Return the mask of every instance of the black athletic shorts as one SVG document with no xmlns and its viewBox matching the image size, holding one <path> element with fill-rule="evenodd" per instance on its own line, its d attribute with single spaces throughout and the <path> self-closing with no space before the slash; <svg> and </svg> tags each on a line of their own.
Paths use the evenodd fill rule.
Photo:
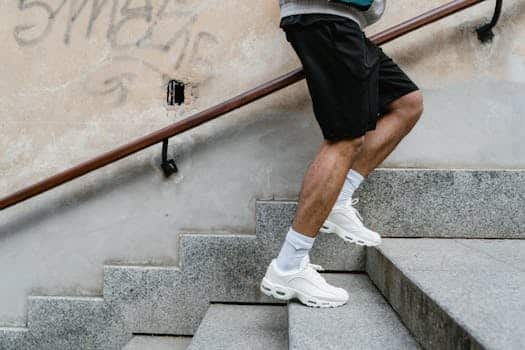
<svg viewBox="0 0 525 350">
<path fill-rule="evenodd" d="M 390 103 L 403 95 L 419 89 L 416 85 L 383 50 L 368 39 L 355 21 L 339 15 L 311 13 L 286 16 L 281 19 L 280 26 L 285 32 L 287 41 L 291 44 L 302 64 L 313 107 L 315 117 L 326 140 L 334 141 L 362 136 L 368 131 L 375 129 L 377 120 L 386 112 Z"/>
</svg>

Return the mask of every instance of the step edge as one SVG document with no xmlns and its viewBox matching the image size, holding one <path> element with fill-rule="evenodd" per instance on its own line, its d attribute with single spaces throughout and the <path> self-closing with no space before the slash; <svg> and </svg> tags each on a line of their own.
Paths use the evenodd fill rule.
<svg viewBox="0 0 525 350">
<path fill-rule="evenodd" d="M 81 301 L 104 302 L 104 298 L 101 296 L 69 296 L 59 295 L 61 296 L 53 295 L 30 295 L 26 298 L 31 301 L 46 301 L 50 300 L 63 301 Z"/>
</svg>

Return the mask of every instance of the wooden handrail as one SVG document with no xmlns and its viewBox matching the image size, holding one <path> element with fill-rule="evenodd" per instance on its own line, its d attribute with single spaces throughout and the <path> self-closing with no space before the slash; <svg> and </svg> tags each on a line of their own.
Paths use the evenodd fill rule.
<svg viewBox="0 0 525 350">
<path fill-rule="evenodd" d="M 254 101 L 294 83 L 304 78 L 303 68 L 298 68 L 219 104 L 197 113 L 183 120 L 179 121 L 91 159 L 13 193 L 0 199 L 0 210 L 4 209 L 62 184 L 153 145 L 161 142 L 165 139 L 181 133 Z M 399 24 L 374 35 L 370 39 L 378 45 L 386 43 L 426 25 L 482 2 L 486 0 L 455 0 Z"/>
</svg>

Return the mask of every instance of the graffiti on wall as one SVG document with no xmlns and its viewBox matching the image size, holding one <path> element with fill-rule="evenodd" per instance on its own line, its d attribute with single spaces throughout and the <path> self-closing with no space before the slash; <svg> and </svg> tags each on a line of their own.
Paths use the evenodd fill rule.
<svg viewBox="0 0 525 350">
<path fill-rule="evenodd" d="M 195 87 L 212 77 L 211 62 L 201 52 L 202 46 L 217 45 L 218 41 L 215 35 L 207 31 L 194 29 L 194 24 L 203 8 L 195 6 L 189 7 L 185 0 L 161 0 L 153 2 L 152 0 L 17 0 L 17 6 L 23 22 L 16 25 L 13 31 L 14 38 L 20 47 L 30 47 L 44 42 L 60 24 L 60 39 L 66 47 L 71 44 L 73 40 L 90 39 L 95 29 L 103 31 L 112 51 L 112 57 L 107 60 L 108 65 L 102 68 L 103 72 L 96 72 L 88 79 L 86 91 L 94 95 L 108 95 L 112 97 L 112 102 L 116 107 L 125 104 L 131 87 L 138 77 L 135 71 L 122 71 L 117 68 L 120 63 L 127 62 L 146 67 L 160 78 L 160 85 L 164 88 L 168 81 L 176 76 L 176 71 L 185 65 L 205 65 L 207 76 L 200 77 L 200 81 L 190 83 Z M 142 57 L 140 52 L 157 51 L 159 59 L 166 59 L 161 55 L 169 55 L 170 67 L 163 67 L 156 63 Z M 79 31 L 83 37 L 78 37 Z M 115 68 L 113 74 L 111 66 Z"/>
</svg>

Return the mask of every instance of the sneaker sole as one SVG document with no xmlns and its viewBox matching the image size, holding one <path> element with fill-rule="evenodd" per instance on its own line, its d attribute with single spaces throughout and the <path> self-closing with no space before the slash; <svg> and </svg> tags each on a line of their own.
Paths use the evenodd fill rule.
<svg viewBox="0 0 525 350">
<path fill-rule="evenodd" d="M 334 233 L 347 242 L 354 243 L 361 246 L 378 246 L 381 242 L 374 241 L 368 240 L 361 238 L 359 238 L 347 232 L 342 229 L 337 225 L 329 221 L 325 221 L 325 222 L 321 228 L 320 231 L 324 233 Z"/>
<path fill-rule="evenodd" d="M 297 298 L 300 302 L 307 306 L 311 307 L 324 308 L 331 308 L 338 307 L 344 305 L 348 301 L 328 301 L 317 298 L 300 292 L 292 288 L 285 287 L 281 285 L 275 284 L 271 282 L 265 277 L 262 281 L 260 288 L 261 292 L 266 295 L 273 297 L 280 300 L 289 300 L 293 298 Z"/>
</svg>

